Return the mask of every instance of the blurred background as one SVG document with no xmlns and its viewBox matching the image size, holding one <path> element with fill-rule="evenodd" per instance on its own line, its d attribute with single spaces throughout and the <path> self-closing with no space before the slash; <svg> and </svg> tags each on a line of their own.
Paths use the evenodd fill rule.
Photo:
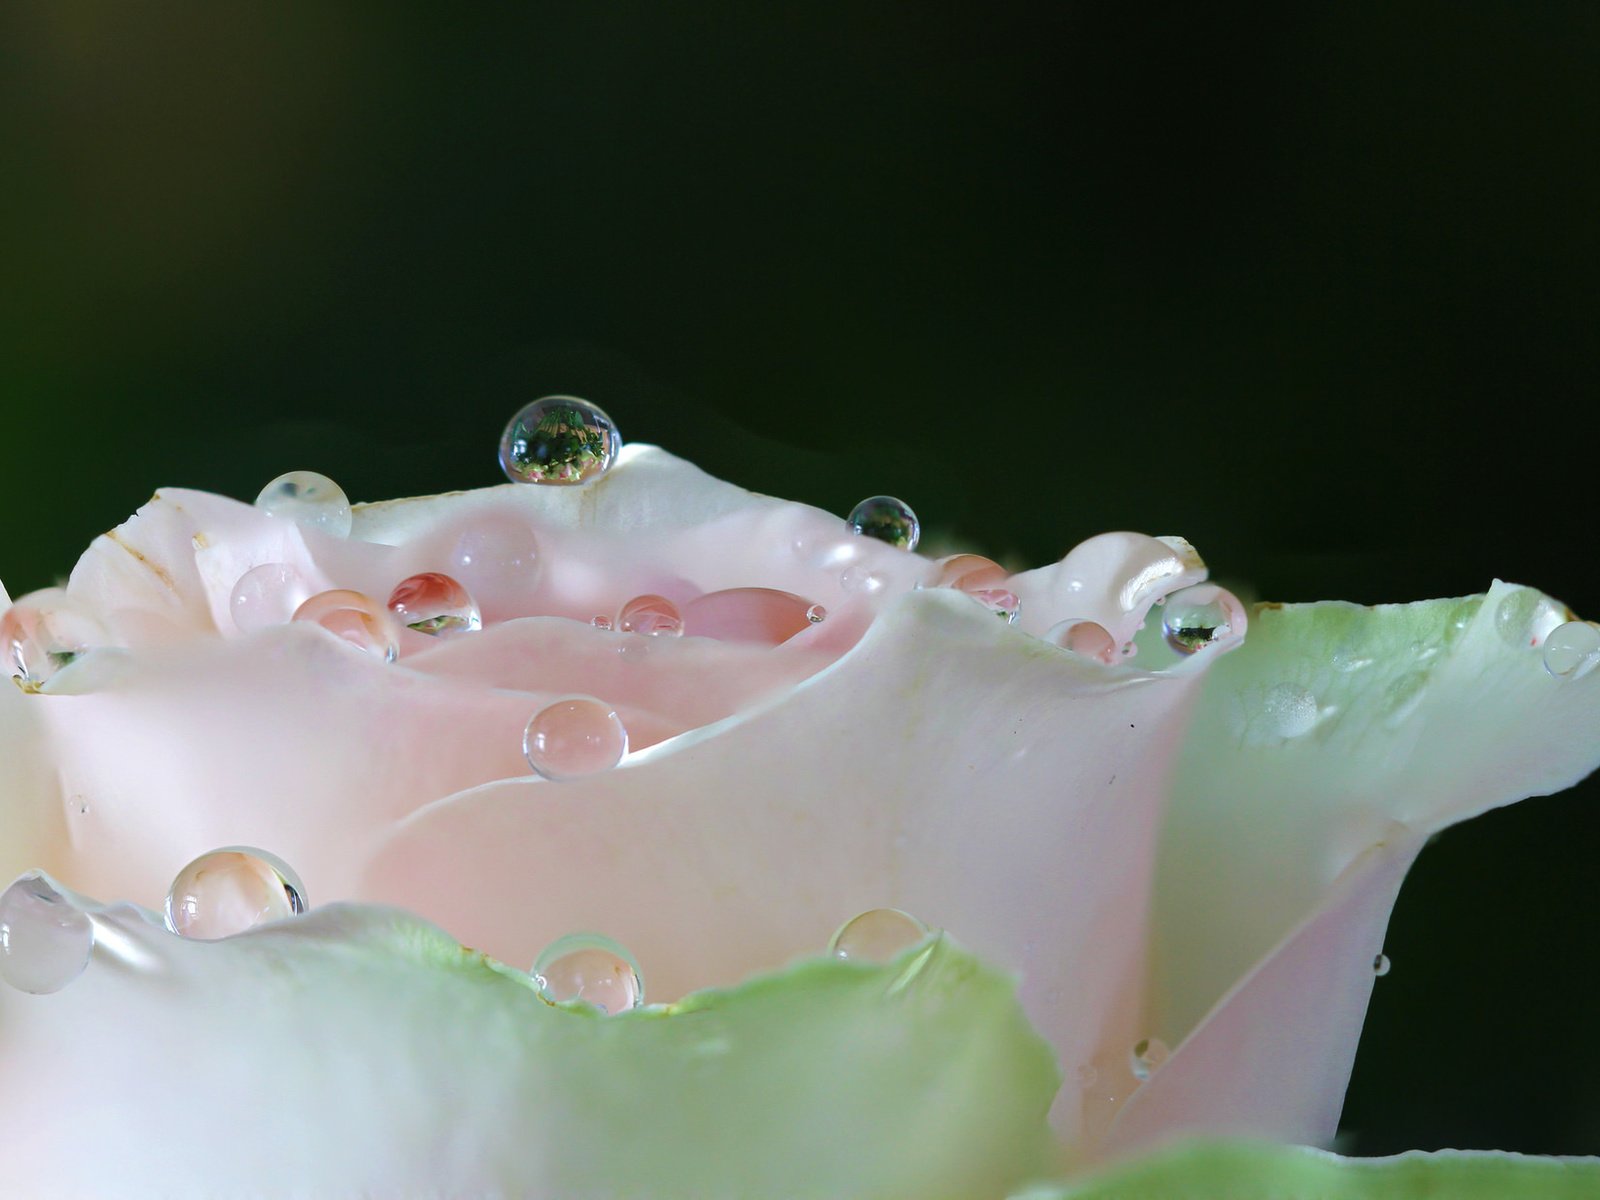
<svg viewBox="0 0 1600 1200">
<path fill-rule="evenodd" d="M 1186 534 L 1221 576 L 1267 599 L 1390 601 L 1482 591 L 1495 576 L 1537 585 L 1591 618 L 1600 614 L 1593 508 L 1600 211 L 1600 9 L 1589 3 L 1290 6 L 601 4 L 481 9 L 316 3 L 125 6 L 15 0 L 0 9 L 0 573 L 14 596 L 62 576 L 85 544 L 167 484 L 250 498 L 281 470 L 318 469 L 363 500 L 496 483 L 500 427 L 526 399 L 566 391 L 599 401 L 631 440 L 656 442 L 737 483 L 845 512 L 863 495 L 887 491 L 911 500 L 929 529 L 1034 565 L 1107 528 Z M 1600 1153 L 1600 1048 L 1592 1034 L 1600 785 L 1474 820 L 1427 848 L 1399 900 L 1347 1106 L 1340 1148 L 1359 1154 L 1449 1146 Z"/>
</svg>

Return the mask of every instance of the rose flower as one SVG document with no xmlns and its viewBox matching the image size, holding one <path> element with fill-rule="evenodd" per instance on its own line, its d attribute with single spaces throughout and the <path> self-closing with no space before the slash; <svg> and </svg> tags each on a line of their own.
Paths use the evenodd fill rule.
<svg viewBox="0 0 1600 1200">
<path fill-rule="evenodd" d="M 558 397 L 519 413 L 501 445 L 507 485 L 351 508 L 331 481 L 299 471 L 270 484 L 256 504 L 168 488 L 86 550 L 64 586 L 17 598 L 0 622 L 14 687 L 0 693 L 5 891 L 0 916 L 0 1184 L 7 1195 L 264 1194 L 585 1197 L 952 1197 L 1139 1195 L 1365 1195 L 1369 1182 L 1435 1188 L 1489 1169 L 1507 1197 L 1600 1186 L 1594 1164 L 1446 1154 L 1372 1167 L 1306 1149 L 1332 1138 L 1400 880 L 1429 835 L 1485 809 L 1573 784 L 1600 761 L 1600 633 L 1536 591 L 1497 582 L 1484 596 L 1398 606 L 1239 604 L 1182 538 L 1113 533 L 1088 539 L 1054 564 L 1015 574 L 978 555 L 919 556 L 915 514 L 888 496 L 865 502 L 847 519 L 722 484 L 659 449 L 620 444 L 598 408 Z"/>
</svg>

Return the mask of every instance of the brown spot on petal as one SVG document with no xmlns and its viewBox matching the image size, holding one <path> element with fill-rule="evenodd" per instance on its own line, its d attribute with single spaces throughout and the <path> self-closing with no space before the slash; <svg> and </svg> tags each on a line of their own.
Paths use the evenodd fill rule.
<svg viewBox="0 0 1600 1200">
<path fill-rule="evenodd" d="M 122 540 L 115 529 L 102 535 L 126 551 L 147 568 L 171 591 L 178 593 L 179 589 L 168 571 L 163 567 L 152 561 L 141 551 Z"/>
</svg>

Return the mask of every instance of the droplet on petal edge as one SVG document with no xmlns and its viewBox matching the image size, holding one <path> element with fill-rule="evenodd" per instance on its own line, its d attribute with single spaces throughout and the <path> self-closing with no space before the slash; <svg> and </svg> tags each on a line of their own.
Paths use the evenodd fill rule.
<svg viewBox="0 0 1600 1200">
<path fill-rule="evenodd" d="M 596 934 L 572 934 L 559 939 L 544 949 L 534 963 L 531 973 L 540 995 L 551 1003 L 582 1001 L 610 1015 L 641 1006 L 644 1001 L 643 979 L 637 964 L 630 953 L 615 940 Z"/>
<path fill-rule="evenodd" d="M 501 438 L 499 457 L 506 476 L 514 482 L 553 485 L 577 485 L 595 481 L 609 470 L 621 449 L 621 438 L 615 424 L 603 410 L 589 401 L 569 396 L 546 396 L 525 406 L 510 420 Z"/>
<path fill-rule="evenodd" d="M 524 731 L 523 750 L 530 767 L 546 780 L 556 781 L 598 773 L 615 767 L 628 751 L 628 736 L 620 717 L 610 705 L 593 697 L 575 696 L 559 700 L 543 708 L 531 718 Z"/>
<path fill-rule="evenodd" d="M 427 572 L 409 577 L 396 586 L 386 605 L 407 628 L 433 637 L 480 630 L 482 624 L 480 611 L 465 587 L 451 576 L 437 572 Z"/>
<path fill-rule="evenodd" d="M 393 663 L 399 651 L 398 631 L 388 610 L 361 592 L 345 589 L 334 589 L 311 596 L 295 610 L 292 620 L 313 623 L 368 653 Z"/>
<path fill-rule="evenodd" d="M 350 534 L 353 520 L 349 500 L 342 488 L 328 477 L 312 471 L 291 471 L 277 477 L 265 486 L 255 500 L 255 506 L 274 516 L 287 519 L 337 538 L 346 538 Z"/>
<path fill-rule="evenodd" d="M 1247 623 L 1243 606 L 1229 591 L 1208 583 L 1201 583 L 1170 593 L 1163 611 L 1163 633 L 1169 645 L 1180 654 L 1192 654 L 1211 646 L 1243 635 Z"/>
<path fill-rule="evenodd" d="M 230 595 L 229 608 L 235 625 L 240 632 L 248 633 L 290 621 L 296 611 L 313 593 L 313 588 L 298 568 L 281 562 L 259 564 L 245 572 L 235 584 Z"/>
<path fill-rule="evenodd" d="M 810 628 L 816 621 L 811 614 L 820 608 L 805 598 L 782 590 L 760 587 L 740 587 L 707 593 L 687 603 L 682 610 L 684 634 L 742 643 L 777 645 Z"/>
<path fill-rule="evenodd" d="M 938 569 L 930 585 L 934 587 L 950 587 L 969 592 L 977 590 L 999 587 L 1008 577 L 1006 570 L 993 560 L 972 553 L 958 553 L 938 560 L 936 564 Z"/>
<path fill-rule="evenodd" d="M 644 594 L 631 599 L 622 606 L 617 617 L 616 627 L 620 632 L 656 636 L 680 637 L 684 631 L 684 621 L 679 609 L 671 600 L 656 594 Z"/>
<path fill-rule="evenodd" d="M 41 876 L 30 871 L 0 893 L 0 977 L 9 985 L 28 994 L 42 995 L 57 992 L 75 980 L 86 968 L 94 945 L 94 930 L 89 916 L 73 906 Z"/>
<path fill-rule="evenodd" d="M 1142 1082 L 1148 1080 L 1155 1071 L 1166 1061 L 1170 1052 L 1167 1046 L 1161 1039 L 1152 1037 L 1141 1040 L 1134 1045 L 1130 1057 L 1130 1067 L 1135 1077 Z"/>
<path fill-rule="evenodd" d="M 1387 975 L 1391 969 L 1391 961 L 1386 954 L 1380 953 L 1374 957 L 1373 964 L 1373 972 L 1376 977 L 1382 977 Z"/>
<path fill-rule="evenodd" d="M 898 909 L 882 908 L 865 911 L 845 922 L 830 939 L 828 952 L 836 958 L 873 963 L 886 963 L 927 937 L 930 931 L 927 925 L 915 916 Z"/>
<path fill-rule="evenodd" d="M 108 636 L 98 620 L 63 588 L 46 588 L 21 597 L 0 615 L 0 649 L 4 652 L 8 671 L 28 685 L 42 685 L 84 653 L 108 643 Z"/>
<path fill-rule="evenodd" d="M 854 533 L 876 539 L 908 551 L 914 551 L 920 540 L 920 524 L 913 510 L 903 501 L 891 496 L 881 495 L 867 498 L 856 505 L 846 520 Z"/>
<path fill-rule="evenodd" d="M 190 939 L 209 941 L 232 936 L 260 924 L 302 914 L 307 908 L 305 887 L 293 869 L 274 855 L 254 847 L 234 846 L 213 850 L 194 859 L 178 873 L 168 891 L 165 904 L 165 922 L 173 932 Z"/>
<path fill-rule="evenodd" d="M 1545 637 L 1543 651 L 1543 660 L 1546 670 L 1557 679 L 1570 680 L 1581 678 L 1590 673 L 1600 661 L 1600 628 L 1587 621 L 1571 621 L 1562 624 Z"/>
</svg>

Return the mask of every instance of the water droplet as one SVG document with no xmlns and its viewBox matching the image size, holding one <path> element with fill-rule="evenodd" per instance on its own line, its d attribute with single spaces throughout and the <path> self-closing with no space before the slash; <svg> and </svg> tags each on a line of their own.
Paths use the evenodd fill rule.
<svg viewBox="0 0 1600 1200">
<path fill-rule="evenodd" d="M 1168 1058 L 1170 1052 L 1167 1046 L 1161 1039 L 1152 1037 L 1140 1040 L 1132 1049 L 1130 1057 L 1130 1067 L 1135 1077 L 1142 1082 L 1147 1080 Z"/>
<path fill-rule="evenodd" d="M 613 622 L 611 617 L 602 614 L 594 616 L 591 620 L 591 625 L 595 628 L 608 631 L 612 630 L 613 626 Z"/>
<path fill-rule="evenodd" d="M 600 478 L 609 470 L 621 448 L 621 437 L 614 422 L 604 411 L 590 402 L 571 396 L 547 396 L 525 406 L 508 422 L 500 442 L 499 458 L 506 475 L 514 482 L 563 485 L 582 484 Z"/>
<path fill-rule="evenodd" d="M 175 878 L 166 896 L 165 919 L 171 931 L 192 939 L 209 941 L 228 937 L 256 926 L 303 913 L 307 908 L 305 889 L 295 871 L 274 855 L 252 847 L 228 846 L 203 854 L 185 866 Z"/>
<path fill-rule="evenodd" d="M 447 573 L 459 581 L 481 604 L 489 597 L 499 600 L 502 608 L 513 608 L 530 597 L 540 581 L 542 565 L 537 537 L 528 520 L 515 514 L 502 512 L 477 518 L 456 536 L 446 555 Z"/>
<path fill-rule="evenodd" d="M 74 907 L 40 875 L 31 873 L 16 880 L 0 894 L 0 976 L 9 985 L 29 994 L 42 995 L 59 991 L 78 977 L 85 969 L 94 945 L 94 930 L 89 915 Z"/>
<path fill-rule="evenodd" d="M 1006 570 L 992 560 L 976 554 L 960 553 L 939 560 L 936 564 L 938 570 L 930 586 L 937 587 L 951 587 L 968 592 L 998 587 L 1004 583 L 1008 577 Z"/>
<path fill-rule="evenodd" d="M 347 589 L 334 589 L 311 596 L 295 610 L 292 620 L 313 623 L 366 652 L 391 662 L 397 657 L 399 648 L 398 631 L 388 610 L 363 593 Z"/>
<path fill-rule="evenodd" d="M 1003 588 L 985 588 L 965 592 L 994 613 L 1007 624 L 1015 624 L 1020 610 L 1020 600 L 1014 592 Z"/>
<path fill-rule="evenodd" d="M 1373 972 L 1376 977 L 1381 977 L 1385 976 L 1390 972 L 1392 964 L 1390 959 L 1386 954 L 1380 953 L 1373 958 Z"/>
<path fill-rule="evenodd" d="M 616 766 L 628 750 L 627 732 L 617 712 L 603 701 L 591 697 L 575 696 L 557 701 L 540 710 L 529 722 L 524 732 L 523 750 L 531 768 L 544 778 L 555 781 L 601 772 Z"/>
<path fill-rule="evenodd" d="M 670 600 L 657 594 L 643 594 L 630 599 L 619 610 L 616 626 L 621 632 L 655 636 L 678 637 L 684 633 L 684 622 L 678 607 Z"/>
<path fill-rule="evenodd" d="M 1163 632 L 1169 645 L 1179 653 L 1190 654 L 1243 632 L 1245 625 L 1244 607 L 1230 592 L 1211 584 L 1197 584 L 1170 594 L 1163 616 Z"/>
<path fill-rule="evenodd" d="M 829 953 L 837 958 L 872 963 L 885 963 L 922 941 L 929 933 L 928 927 L 916 917 L 897 909 L 881 908 L 866 911 L 846 922 L 835 932 L 829 943 Z"/>
<path fill-rule="evenodd" d="M 1474 596 L 1463 601 L 1456 609 L 1452 619 L 1444 631 L 1445 644 L 1448 649 L 1473 622 L 1482 608 L 1483 596 Z"/>
<path fill-rule="evenodd" d="M 863 564 L 858 563 L 845 568 L 840 574 L 840 588 L 846 592 L 869 595 L 883 589 L 884 579 L 882 575 L 873 572 Z"/>
<path fill-rule="evenodd" d="M 427 572 L 409 577 L 396 586 L 388 599 L 387 606 L 409 629 L 433 636 L 474 631 L 481 629 L 481 614 L 470 594 L 457 580 L 443 573 Z"/>
<path fill-rule="evenodd" d="M 1046 641 L 1085 657 L 1108 663 L 1112 660 L 1116 646 L 1115 640 L 1109 632 L 1098 623 L 1077 618 L 1068 618 L 1052 626 L 1045 636 Z"/>
<path fill-rule="evenodd" d="M 610 1015 L 641 1006 L 644 999 L 643 983 L 637 963 L 626 949 L 614 940 L 597 934 L 573 934 L 559 939 L 544 949 L 533 964 L 532 974 L 540 995 L 552 1003 L 583 1001 Z"/>
<path fill-rule="evenodd" d="M 805 615 L 808 621 L 812 624 L 819 624 L 827 618 L 827 611 L 825 607 L 819 604 L 812 604 L 806 611 Z"/>
<path fill-rule="evenodd" d="M 1401 675 L 1389 684 L 1381 703 L 1386 725 L 1390 727 L 1397 726 L 1412 714 L 1420 703 L 1429 678 L 1426 671 L 1413 671 Z"/>
<path fill-rule="evenodd" d="M 1277 684 L 1268 690 L 1263 702 L 1264 713 L 1271 729 L 1280 737 L 1291 738 L 1300 736 L 1316 726 L 1319 710 L 1315 695 L 1300 685 L 1285 682 Z"/>
<path fill-rule="evenodd" d="M 255 506 L 272 515 L 292 520 L 303 526 L 340 538 L 348 537 L 352 527 L 351 505 L 343 489 L 328 477 L 312 471 L 292 471 L 279 476 L 265 486 L 255 499 Z"/>
<path fill-rule="evenodd" d="M 275 562 L 258 565 L 245 572 L 232 588 L 229 605 L 235 625 L 241 632 L 250 633 L 269 626 L 285 624 L 291 619 L 296 609 L 313 594 L 312 586 L 299 569 L 289 564 Z"/>
<path fill-rule="evenodd" d="M 904 502 L 894 497 L 881 495 L 867 498 L 856 505 L 846 520 L 854 533 L 876 539 L 908 551 L 914 551 L 920 539 L 920 524 L 913 510 Z"/>
<path fill-rule="evenodd" d="M 1495 610 L 1495 626 L 1499 635 L 1508 645 L 1519 648 L 1531 648 L 1539 645 L 1545 636 L 1564 621 L 1564 616 L 1548 598 L 1531 588 L 1517 588 L 1503 597 Z"/>
<path fill-rule="evenodd" d="M 0 644 L 10 673 L 33 685 L 43 684 L 81 655 L 108 642 L 108 636 L 100 623 L 85 606 L 61 588 L 46 588 L 21 597 L 0 617 Z"/>
<path fill-rule="evenodd" d="M 1587 675 L 1600 661 L 1600 628 L 1586 621 L 1572 621 L 1562 624 L 1545 638 L 1543 657 L 1545 668 L 1552 676 L 1562 679 L 1576 679 Z"/>
<path fill-rule="evenodd" d="M 813 622 L 809 614 L 814 605 L 807 599 L 786 591 L 761 587 L 741 587 L 710 592 L 689 602 L 682 610 L 683 631 L 689 635 L 750 644 L 777 645 L 810 628 Z"/>
</svg>

